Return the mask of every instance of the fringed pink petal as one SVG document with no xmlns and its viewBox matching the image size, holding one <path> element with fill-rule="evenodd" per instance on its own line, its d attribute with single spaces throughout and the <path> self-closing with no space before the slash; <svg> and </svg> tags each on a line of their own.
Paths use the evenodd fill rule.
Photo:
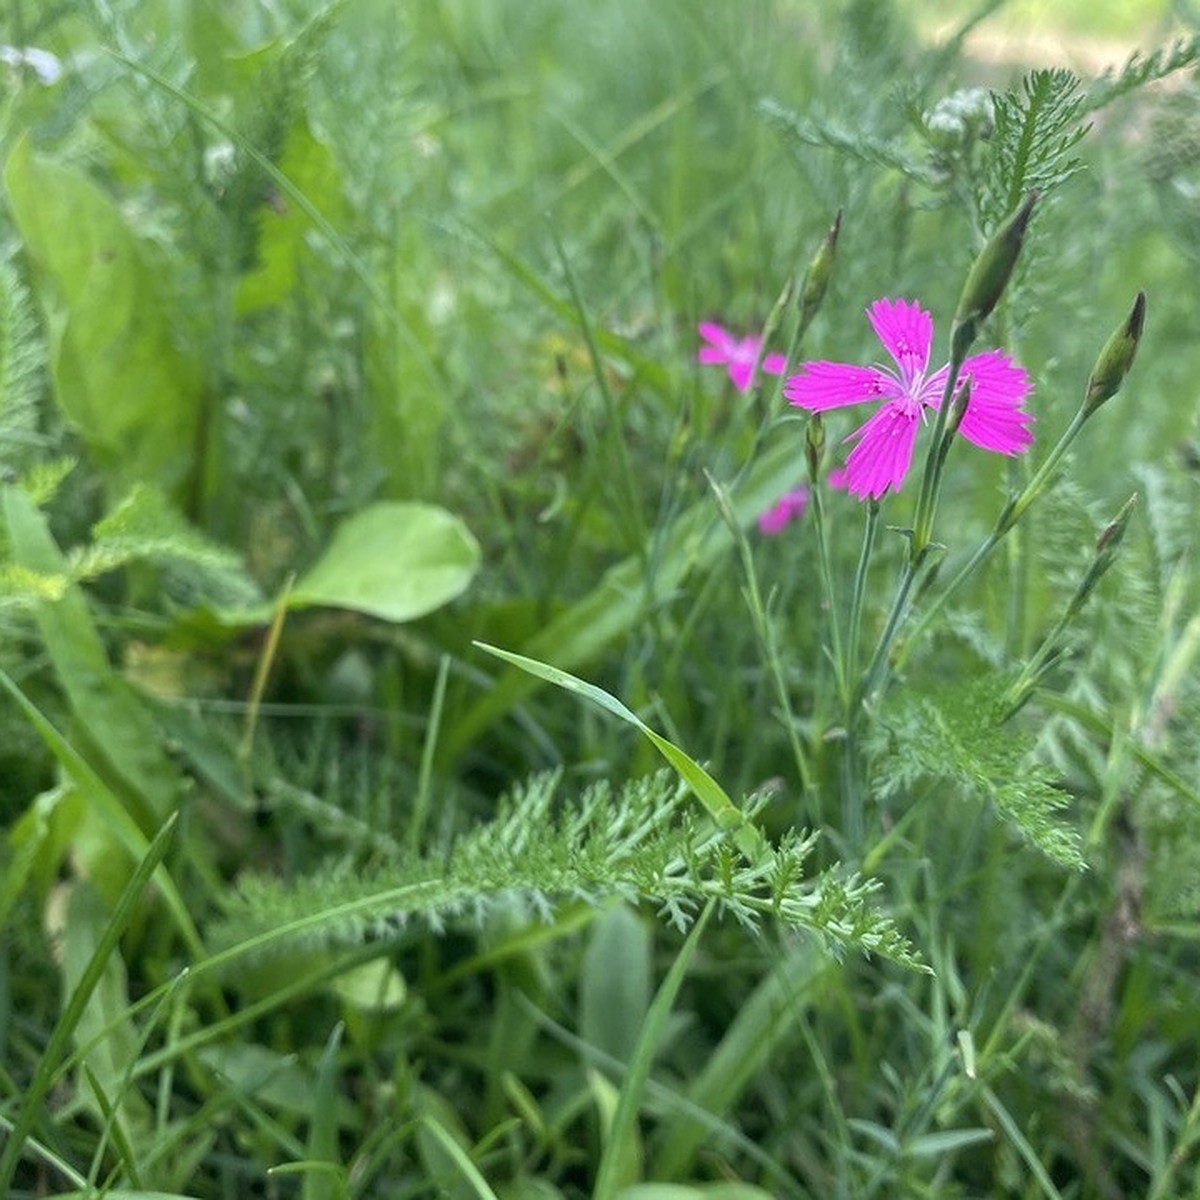
<svg viewBox="0 0 1200 1200">
<path fill-rule="evenodd" d="M 782 375 L 786 369 L 787 361 L 786 356 L 776 353 L 766 354 L 762 364 L 762 372 L 774 375 Z"/>
<path fill-rule="evenodd" d="M 971 379 L 970 400 L 960 428 L 961 435 L 985 450 L 1011 455 L 1026 449 L 1033 441 L 1031 427 L 1036 418 L 1020 407 L 1033 389 L 1028 374 L 1003 351 L 993 350 L 968 358 L 963 364 L 962 375 Z"/>
<path fill-rule="evenodd" d="M 877 335 L 899 368 L 901 377 L 906 383 L 922 375 L 927 368 L 933 335 L 933 318 L 916 303 L 901 299 L 880 298 L 868 308 L 867 315 Z"/>
<path fill-rule="evenodd" d="M 783 388 L 783 394 L 792 404 L 814 413 L 858 403 L 896 396 L 899 390 L 897 382 L 876 368 L 819 360 L 802 364 L 798 374 L 788 377 Z"/>
<path fill-rule="evenodd" d="M 739 392 L 746 392 L 750 386 L 753 368 L 753 360 L 747 361 L 743 359 L 731 359 L 728 364 L 728 373 L 730 378 Z"/>
<path fill-rule="evenodd" d="M 846 473 L 849 492 L 860 499 L 881 497 L 888 489 L 899 490 L 910 466 L 920 419 L 918 412 L 909 412 L 902 404 L 885 404 L 863 425 L 851 434 L 848 440 L 858 441 L 846 460 Z"/>
</svg>

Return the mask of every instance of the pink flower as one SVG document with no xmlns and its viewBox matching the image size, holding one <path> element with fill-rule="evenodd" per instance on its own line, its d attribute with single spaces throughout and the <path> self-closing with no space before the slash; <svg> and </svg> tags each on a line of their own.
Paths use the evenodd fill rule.
<svg viewBox="0 0 1200 1200">
<path fill-rule="evenodd" d="M 827 361 L 802 363 L 799 374 L 787 378 L 783 393 L 793 404 L 815 413 L 880 398 L 883 402 L 877 411 L 845 440 L 857 442 L 846 461 L 846 488 L 859 499 L 880 497 L 890 488 L 898 491 L 911 463 L 916 435 L 927 408 L 939 408 L 949 366 L 927 374 L 933 331 L 932 317 L 914 302 L 882 298 L 867 309 L 867 317 L 896 366 L 863 366 Z M 958 432 L 981 448 L 1009 455 L 1025 450 L 1033 441 L 1030 429 L 1035 417 L 1020 407 L 1032 389 L 1028 374 L 1003 351 L 992 350 L 966 358 L 958 382 L 971 378 L 970 399 Z"/>
<path fill-rule="evenodd" d="M 759 516 L 757 522 L 760 532 L 767 536 L 777 536 L 793 520 L 802 517 L 807 507 L 809 499 L 809 489 L 804 484 L 784 494 L 778 502 Z"/>
<path fill-rule="evenodd" d="M 698 327 L 700 335 L 708 344 L 700 347 L 697 357 L 700 363 L 726 365 L 730 378 L 739 392 L 746 392 L 750 385 L 753 366 L 759 351 L 762 339 L 754 335 L 738 338 L 718 324 L 711 322 L 701 322 Z M 782 375 L 786 367 L 786 357 L 779 354 L 766 354 L 760 367 L 764 373 Z"/>
</svg>

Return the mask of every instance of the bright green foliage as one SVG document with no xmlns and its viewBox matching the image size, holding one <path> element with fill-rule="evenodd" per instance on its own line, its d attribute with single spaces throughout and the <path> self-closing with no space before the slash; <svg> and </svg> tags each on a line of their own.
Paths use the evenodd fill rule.
<svg viewBox="0 0 1200 1200">
<path fill-rule="evenodd" d="M 353 609 L 395 622 L 408 621 L 427 614 L 459 596 L 469 584 L 479 565 L 479 545 L 460 520 L 431 504 L 376 504 L 352 516 L 335 531 L 331 544 L 318 561 L 293 584 L 288 600 L 290 606 L 325 605 Z"/>
<path fill-rule="evenodd" d="M 1088 131 L 1084 121 L 1085 101 L 1078 78 L 1066 69 L 1032 71 L 1022 82 L 1021 89 L 994 95 L 994 125 L 984 177 L 980 182 L 976 201 L 983 229 L 989 233 L 1016 208 L 1022 197 L 1034 190 L 1044 197 L 1068 181 L 1083 165 L 1075 149 Z"/>
<path fill-rule="evenodd" d="M 919 794 L 924 803 L 961 804 L 985 799 L 1029 841 L 1061 865 L 1082 868 L 1078 834 L 1058 818 L 1069 802 L 1053 773 L 1035 761 L 1035 736 L 1005 726 L 1004 680 L 986 679 L 928 691 L 919 697 L 904 697 L 884 717 L 887 742 L 880 768 L 881 795 L 894 806 L 912 804 Z M 921 793 L 932 785 L 934 794 Z"/>
<path fill-rule="evenodd" d="M 594 1200 L 1193 1195 L 1200 1161 L 1200 1087 L 1194 1051 L 1200 812 L 1195 266 L 1200 257 L 1195 29 L 1110 50 L 1111 70 L 1037 69 L 995 57 L 996 4 L 972 5 L 957 29 L 928 31 L 937 15 L 906 2 L 446 0 L 27 1 L 0 7 L 0 1121 L 0 1186 L 5 1197 Z M 1035 446 L 1007 461 L 950 438 L 921 510 L 916 481 L 872 509 L 827 484 L 854 418 L 835 410 L 808 427 L 769 375 L 743 395 L 697 358 L 697 322 L 710 319 L 792 358 L 868 363 L 879 353 L 861 311 L 879 296 L 914 299 L 931 312 L 942 343 L 979 247 L 1033 189 L 1041 193 L 1003 295 L 976 332 L 1030 372 Z M 1074 420 L 1099 352 L 1142 288 L 1150 301 L 1138 359 L 1085 427 Z M 806 514 L 772 539 L 755 519 L 803 482 L 813 486 Z M 815 293 L 803 275 L 840 212 L 839 242 Z M 1118 510 L 1124 537 L 1096 546 Z"/>
<path fill-rule="evenodd" d="M 437 924 L 451 917 L 483 918 L 493 904 L 519 896 L 532 911 L 550 912 L 555 899 L 566 896 L 597 902 L 608 897 L 650 901 L 675 927 L 686 929 L 701 905 L 712 900 L 718 912 L 752 931 L 767 917 L 789 928 L 809 930 L 915 967 L 919 961 L 895 927 L 867 904 L 872 887 L 859 879 L 842 880 L 833 875 L 812 878 L 807 863 L 813 848 L 812 837 L 790 836 L 746 863 L 727 836 L 693 819 L 681 805 L 683 790 L 661 774 L 625 786 L 618 794 L 602 783 L 589 789 L 573 803 L 556 806 L 557 777 L 533 779 L 499 803 L 496 819 L 460 837 L 438 858 L 384 864 L 365 874 L 348 866 L 328 870 L 289 886 L 264 878 L 246 879 L 232 901 L 218 939 L 233 950 L 357 939 L 419 915 Z"/>
<path fill-rule="evenodd" d="M 127 485 L 138 480 L 179 490 L 187 479 L 200 417 L 201 372 L 199 365 L 175 347 L 164 293 L 154 265 L 111 199 L 81 173 L 38 156 L 28 141 L 22 141 L 10 155 L 3 174 L 9 201 L 27 250 L 35 264 L 50 337 L 50 365 L 57 402 L 70 425 L 77 429 L 98 463 L 115 482 Z"/>
</svg>

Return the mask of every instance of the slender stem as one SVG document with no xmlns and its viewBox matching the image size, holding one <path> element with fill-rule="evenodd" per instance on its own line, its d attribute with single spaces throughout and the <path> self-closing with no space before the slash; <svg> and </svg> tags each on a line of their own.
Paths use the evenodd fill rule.
<svg viewBox="0 0 1200 1200">
<path fill-rule="evenodd" d="M 1013 659 L 1026 652 L 1027 616 L 1031 564 L 1029 549 L 1033 541 L 1030 528 L 1027 523 L 1014 531 L 1008 543 L 1008 567 L 1009 589 L 1005 646 L 1006 658 Z M 1020 479 L 1029 477 L 1027 460 L 1014 458 L 1007 463 L 1010 495 L 1018 492 L 1023 485 Z"/>
<path fill-rule="evenodd" d="M 902 666 L 907 659 L 910 650 L 958 588 L 975 572 L 1016 524 L 1046 486 L 1070 444 L 1078 434 L 1087 417 L 1082 406 L 1058 442 L 1018 497 L 1006 504 L 1002 510 L 993 529 L 968 560 L 926 609 L 898 652 L 897 666 Z"/>
<path fill-rule="evenodd" d="M 879 527 L 880 506 L 877 500 L 868 500 L 863 540 L 855 576 L 848 622 L 846 654 L 846 679 L 856 677 L 858 666 L 858 654 L 862 612 L 866 589 L 866 581 Z"/>
<path fill-rule="evenodd" d="M 952 352 L 942 397 L 936 414 L 927 452 L 915 517 L 909 556 L 910 563 L 923 557 L 932 537 L 932 528 L 948 446 L 946 428 L 957 382 L 965 357 L 965 349 L 952 344 Z"/>
<path fill-rule="evenodd" d="M 838 617 L 838 606 L 834 587 L 832 566 L 825 526 L 822 490 L 820 482 L 814 478 L 811 482 L 810 495 L 810 506 L 818 549 L 818 558 L 822 588 L 828 611 L 831 649 L 839 698 L 845 707 L 849 704 L 846 662 Z"/>
<path fill-rule="evenodd" d="M 869 667 L 861 679 L 851 699 L 855 706 L 869 696 L 886 673 L 885 667 L 892 644 L 906 616 L 913 587 L 921 569 L 927 560 L 932 538 L 933 522 L 940 490 L 940 484 L 952 433 L 947 434 L 947 424 L 956 385 L 965 357 L 965 349 L 954 339 L 942 397 L 938 407 L 926 457 L 908 553 L 901 578 L 883 634 L 875 649 Z"/>
<path fill-rule="evenodd" d="M 841 757 L 840 775 L 842 808 L 842 830 L 852 859 L 857 862 L 863 853 L 865 839 L 864 802 L 859 755 L 858 732 L 858 719 L 854 717 L 847 722 Z"/>
<path fill-rule="evenodd" d="M 736 522 L 729 520 L 730 529 L 737 543 L 746 581 L 746 597 L 750 608 L 752 623 L 766 661 L 785 721 L 790 745 L 803 792 L 810 793 L 813 785 L 812 770 L 798 731 L 776 638 L 766 612 L 759 587 L 752 554 L 747 539 Z"/>
<path fill-rule="evenodd" d="M 853 697 L 851 706 L 857 710 L 858 705 L 868 698 L 883 678 L 887 657 L 897 632 L 908 612 L 909 600 L 919 572 L 925 561 L 924 555 L 915 561 L 910 557 L 905 562 L 900 582 L 887 622 L 867 668 L 863 674 Z"/>
</svg>

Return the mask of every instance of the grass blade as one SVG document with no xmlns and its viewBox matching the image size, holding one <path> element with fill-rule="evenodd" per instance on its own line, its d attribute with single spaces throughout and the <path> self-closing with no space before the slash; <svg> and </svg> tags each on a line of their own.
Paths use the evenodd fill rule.
<svg viewBox="0 0 1200 1200">
<path fill-rule="evenodd" d="M 137 905 L 171 844 L 177 822 L 177 815 L 173 813 L 166 821 L 139 862 L 115 907 L 108 925 L 81 977 L 78 985 L 69 998 L 47 1044 L 38 1067 L 30 1081 L 10 1134 L 0 1155 L 0 1195 L 9 1195 L 24 1141 L 36 1122 L 38 1108 L 53 1084 L 75 1029 L 93 992 L 103 977 L 106 965 L 133 915 Z"/>
<path fill-rule="evenodd" d="M 636 1138 L 636 1122 L 654 1058 L 662 1039 L 674 1002 L 713 910 L 711 900 L 699 916 L 654 998 L 643 1024 L 620 1094 L 598 1171 L 593 1200 L 614 1200 L 622 1183 L 620 1173 Z"/>
<path fill-rule="evenodd" d="M 732 832 L 740 849 L 750 858 L 756 858 L 761 848 L 761 836 L 713 777 L 681 749 L 647 725 L 620 701 L 604 690 L 555 667 L 481 642 L 474 642 L 476 646 L 536 677 L 579 695 L 637 729 L 646 736 L 697 797 L 720 829 Z"/>
</svg>

